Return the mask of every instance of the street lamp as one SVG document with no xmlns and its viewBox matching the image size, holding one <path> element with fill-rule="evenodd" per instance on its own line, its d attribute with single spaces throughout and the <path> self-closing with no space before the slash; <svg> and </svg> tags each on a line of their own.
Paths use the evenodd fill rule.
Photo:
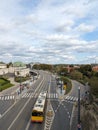
<svg viewBox="0 0 98 130">
<path fill-rule="evenodd" d="M 80 115 L 80 86 L 78 89 L 78 125 L 77 126 L 78 130 L 81 130 L 81 126 Z"/>
<path fill-rule="evenodd" d="M 21 93 L 21 68 L 20 69 L 19 72 L 20 70 L 20 95 Z M 21 65 L 20 63 L 20 67 L 22 66 Z"/>
</svg>

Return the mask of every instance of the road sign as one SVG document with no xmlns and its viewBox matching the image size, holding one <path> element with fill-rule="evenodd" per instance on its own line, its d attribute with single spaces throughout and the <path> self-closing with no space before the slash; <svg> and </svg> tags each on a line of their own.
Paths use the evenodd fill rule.
<svg viewBox="0 0 98 130">
<path fill-rule="evenodd" d="M 66 85 L 65 86 L 64 84 L 63 89 L 66 90 Z"/>
</svg>

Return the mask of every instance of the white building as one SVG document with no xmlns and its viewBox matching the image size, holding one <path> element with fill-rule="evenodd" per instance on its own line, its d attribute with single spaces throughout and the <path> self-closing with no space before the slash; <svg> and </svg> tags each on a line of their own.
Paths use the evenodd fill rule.
<svg viewBox="0 0 98 130">
<path fill-rule="evenodd" d="M 0 64 L 0 69 L 2 69 L 7 68 L 6 64 Z"/>
<path fill-rule="evenodd" d="M 30 71 L 29 68 L 18 68 L 16 69 L 15 70 L 15 76 L 18 76 L 16 77 L 20 76 L 25 77 L 31 74 L 28 72 Z"/>
</svg>

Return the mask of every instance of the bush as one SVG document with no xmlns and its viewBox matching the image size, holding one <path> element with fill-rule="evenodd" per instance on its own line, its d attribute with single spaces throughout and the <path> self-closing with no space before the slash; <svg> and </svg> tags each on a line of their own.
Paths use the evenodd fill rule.
<svg viewBox="0 0 98 130">
<path fill-rule="evenodd" d="M 79 80 L 83 79 L 83 74 L 80 72 L 76 71 L 72 71 L 70 74 L 70 76 L 72 79 Z"/>
<path fill-rule="evenodd" d="M 71 80 L 66 77 L 62 76 L 61 79 L 66 86 L 66 94 L 69 93 L 72 87 Z"/>
<path fill-rule="evenodd" d="M 28 77 L 15 77 L 14 81 L 15 79 L 15 81 L 21 83 L 19 82 L 23 82 L 30 79 L 30 77 L 26 76 Z"/>
<path fill-rule="evenodd" d="M 96 77 L 91 77 L 93 78 L 89 79 L 89 82 L 91 93 L 98 98 L 98 78 Z"/>
</svg>

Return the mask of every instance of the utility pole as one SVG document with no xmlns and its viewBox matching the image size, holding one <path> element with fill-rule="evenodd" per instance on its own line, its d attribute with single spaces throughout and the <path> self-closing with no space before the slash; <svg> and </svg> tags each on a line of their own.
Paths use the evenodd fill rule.
<svg viewBox="0 0 98 130">
<path fill-rule="evenodd" d="M 20 66 L 20 71 L 19 69 L 20 73 L 20 95 L 21 93 L 21 63 Z"/>
<path fill-rule="evenodd" d="M 78 130 L 81 130 L 81 126 L 80 115 L 80 86 L 78 89 L 78 125 L 77 126 Z"/>
</svg>

